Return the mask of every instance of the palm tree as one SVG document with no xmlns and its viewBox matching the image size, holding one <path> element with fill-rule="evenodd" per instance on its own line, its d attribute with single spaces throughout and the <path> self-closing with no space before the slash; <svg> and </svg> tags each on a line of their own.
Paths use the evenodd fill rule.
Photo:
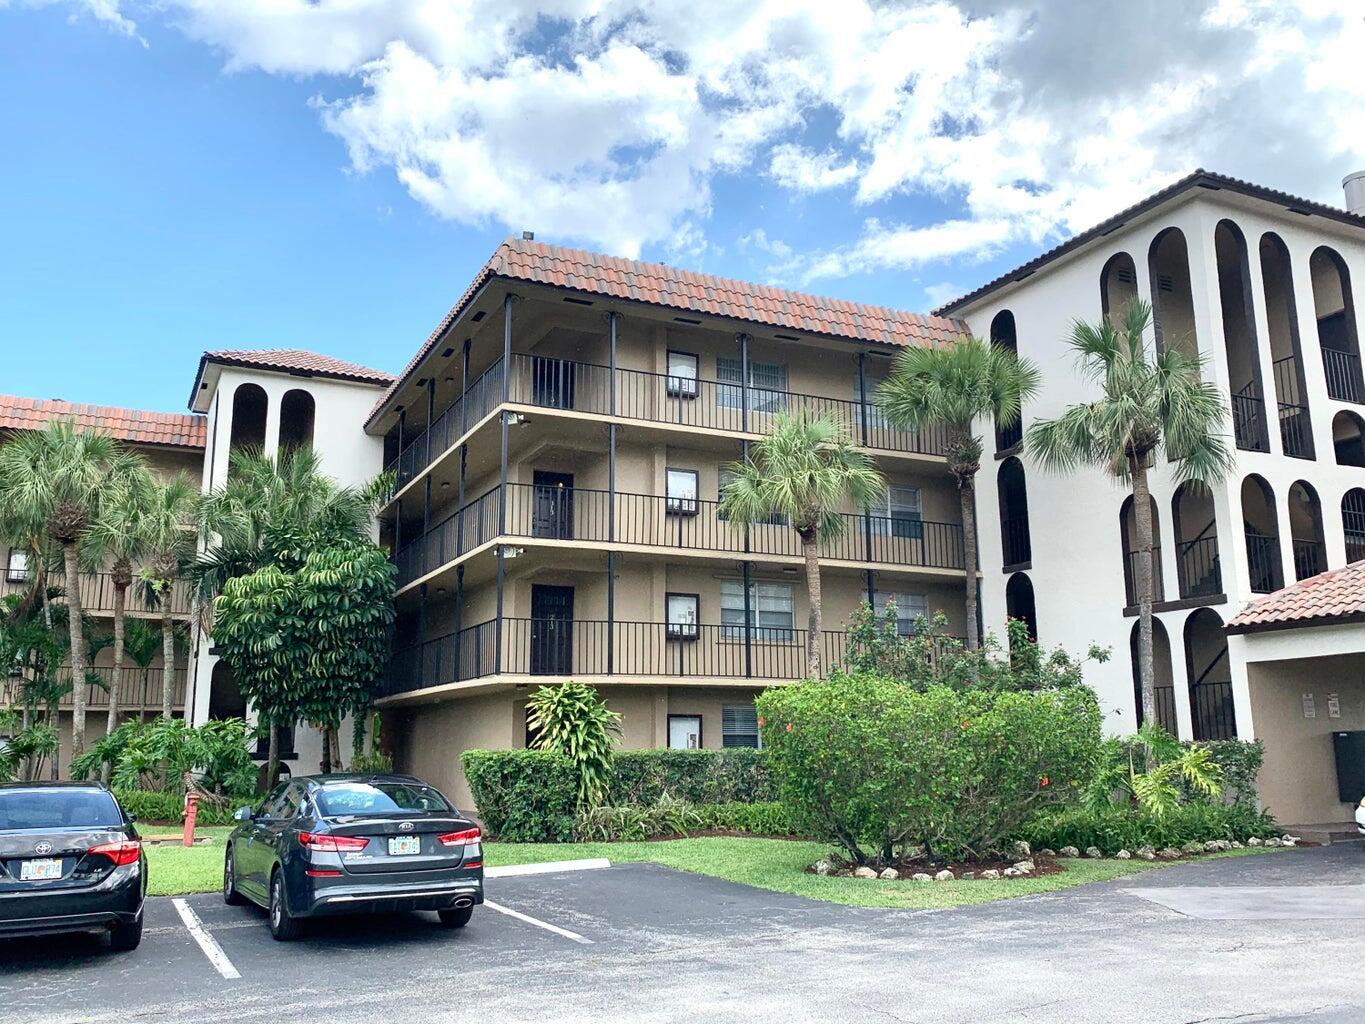
<svg viewBox="0 0 1365 1024">
<path fill-rule="evenodd" d="M 76 428 L 74 421 L 53 420 L 41 430 L 21 432 L 0 447 L 0 501 L 5 509 L 0 517 L 21 524 L 42 524 L 47 535 L 60 546 L 63 558 L 73 680 L 86 678 L 87 664 L 79 580 L 79 555 L 81 543 L 99 514 L 102 498 L 141 467 L 142 458 L 107 436 Z M 77 756 L 84 752 L 86 705 L 84 686 L 77 685 L 73 696 L 72 755 Z"/>
<path fill-rule="evenodd" d="M 199 491 L 183 474 L 171 479 L 155 483 L 150 487 L 138 526 L 149 562 L 141 574 L 150 599 L 161 611 L 163 665 L 162 670 L 162 718 L 172 718 L 175 628 L 173 616 L 174 586 L 194 560 L 196 550 Z"/>
<path fill-rule="evenodd" d="M 140 669 L 142 686 L 138 702 L 139 708 L 139 721 L 145 721 L 145 706 L 149 683 L 151 665 L 163 646 L 162 630 L 150 627 L 144 619 L 134 619 L 125 626 L 125 654 Z"/>
<path fill-rule="evenodd" d="M 1152 523 L 1148 471 L 1162 449 L 1175 465 L 1177 480 L 1212 487 L 1233 467 L 1233 456 L 1222 430 L 1228 404 L 1214 384 L 1201 379 L 1202 359 L 1171 346 L 1150 358 L 1144 336 L 1152 321 L 1150 304 L 1134 299 L 1114 318 L 1091 323 L 1074 321 L 1070 339 L 1082 373 L 1101 386 L 1098 400 L 1068 407 L 1056 418 L 1035 421 L 1025 437 L 1028 450 L 1043 467 L 1068 473 L 1082 466 L 1097 466 L 1132 488 L 1138 551 L 1136 579 L 1139 611 L 1139 673 L 1145 722 L 1157 722 L 1153 678 L 1152 597 Z"/>
<path fill-rule="evenodd" d="M 807 675 L 819 676 L 822 604 L 819 542 L 837 539 L 847 526 L 839 508 L 847 502 L 862 509 L 872 505 L 885 491 L 885 479 L 867 455 L 859 449 L 837 424 L 826 418 L 780 413 L 775 417 L 770 433 L 752 446 L 748 458 L 728 466 L 733 478 L 725 487 L 717 512 L 736 525 L 751 526 L 770 521 L 774 516 L 783 516 L 800 538 L 805 563 L 809 602 L 807 634 Z"/>
<path fill-rule="evenodd" d="M 879 386 L 876 397 L 886 419 L 894 425 L 909 429 L 941 424 L 946 430 L 946 457 L 959 491 L 964 544 L 964 567 L 966 571 L 966 648 L 976 650 L 980 641 L 977 620 L 977 589 L 978 559 L 975 506 L 975 476 L 979 470 L 983 443 L 973 431 L 974 420 L 990 415 L 998 427 L 1007 427 L 1018 421 L 1023 403 L 1037 391 L 1042 376 L 1035 364 L 1002 347 L 974 337 L 940 348 L 907 347 L 896 359 L 890 376 Z"/>
</svg>

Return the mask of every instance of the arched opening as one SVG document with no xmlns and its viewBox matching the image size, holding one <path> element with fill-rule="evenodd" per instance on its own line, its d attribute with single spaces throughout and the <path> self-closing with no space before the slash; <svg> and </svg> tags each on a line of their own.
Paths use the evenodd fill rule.
<svg viewBox="0 0 1365 1024">
<path fill-rule="evenodd" d="M 1100 285 L 1102 313 L 1113 322 L 1117 323 L 1127 305 L 1138 297 L 1136 268 L 1132 258 L 1127 252 L 1119 252 L 1111 257 L 1105 264 L 1101 273 Z"/>
<path fill-rule="evenodd" d="M 1266 307 L 1268 340 L 1272 362 L 1278 424 L 1284 455 L 1312 459 L 1314 455 L 1294 293 L 1290 255 L 1283 241 L 1274 233 L 1265 233 L 1259 244 Z"/>
<path fill-rule="evenodd" d="M 1131 494 L 1122 504 L 1120 512 L 1121 539 L 1124 556 L 1124 569 L 1127 607 L 1138 606 L 1138 535 L 1134 499 Z M 1152 528 L 1152 602 L 1164 601 L 1164 584 L 1162 567 L 1160 534 L 1158 510 L 1154 499 L 1149 496 Z"/>
<path fill-rule="evenodd" d="M 218 661 L 214 666 L 211 674 L 208 718 L 212 720 L 231 718 L 244 718 L 247 710 L 246 702 L 241 694 L 231 667 L 224 661 Z"/>
<path fill-rule="evenodd" d="M 1309 260 L 1319 341 L 1322 353 L 1328 393 L 1333 399 L 1358 403 L 1365 401 L 1365 385 L 1362 381 L 1358 338 L 1348 269 L 1340 255 L 1330 247 L 1322 246 L 1315 250 Z"/>
<path fill-rule="evenodd" d="M 1168 634 L 1162 622 L 1154 617 L 1152 622 L 1153 636 L 1153 682 L 1158 725 L 1173 736 L 1179 735 L 1176 711 L 1171 653 Z M 1139 661 L 1139 645 L 1140 623 L 1135 622 L 1130 632 L 1130 658 L 1133 681 L 1137 726 L 1143 725 L 1144 717 Z"/>
<path fill-rule="evenodd" d="M 1175 532 L 1179 589 L 1181 598 L 1205 597 L 1222 593 L 1221 569 L 1214 506 L 1211 492 L 1206 487 L 1186 482 L 1178 488 L 1172 500 L 1173 528 Z"/>
<path fill-rule="evenodd" d="M 1352 488 L 1342 497 L 1341 510 L 1345 540 L 1346 559 L 1349 564 L 1365 558 L 1365 488 Z"/>
<path fill-rule="evenodd" d="M 1253 308 L 1247 247 L 1243 233 L 1231 220 L 1222 220 L 1215 229 L 1215 245 L 1226 358 L 1228 367 L 1235 440 L 1240 449 L 1267 452 L 1269 447 Z"/>
<path fill-rule="evenodd" d="M 1236 739 L 1236 724 L 1227 644 L 1221 619 L 1212 609 L 1196 609 L 1187 619 L 1183 630 L 1193 732 L 1193 738 L 1197 741 Z"/>
<path fill-rule="evenodd" d="M 1337 464 L 1358 467 L 1365 467 L 1365 421 L 1353 412 L 1342 410 L 1334 416 L 1332 426 L 1334 449 Z"/>
<path fill-rule="evenodd" d="M 993 319 L 990 328 L 990 339 L 992 343 L 1017 354 L 1017 339 L 1015 319 L 1011 311 L 1002 309 Z M 1010 450 L 1018 446 L 1022 440 L 1022 409 L 1014 423 L 1007 427 L 996 426 L 996 452 L 1002 452 Z"/>
<path fill-rule="evenodd" d="M 1184 234 L 1177 228 L 1167 228 L 1154 239 L 1149 251 L 1149 272 L 1151 292 L 1153 297 L 1153 317 L 1157 351 L 1180 351 L 1192 358 L 1197 357 L 1198 351 L 1187 246 Z"/>
<path fill-rule="evenodd" d="M 248 446 L 262 451 L 265 444 L 268 399 L 264 390 L 254 383 L 244 383 L 235 390 L 233 400 L 230 439 L 230 448 Z"/>
<path fill-rule="evenodd" d="M 1003 461 L 998 472 L 998 494 L 1000 510 L 1003 559 L 1003 567 L 1006 571 L 1031 562 L 1031 544 L 1024 470 L 1019 458 L 1011 456 Z"/>
<path fill-rule="evenodd" d="M 285 393 L 281 400 L 278 448 L 283 452 L 312 446 L 314 437 L 315 401 L 310 393 L 301 389 L 291 389 Z"/>
<path fill-rule="evenodd" d="M 1291 487 L 1288 495 L 1289 515 L 1296 579 L 1301 580 L 1314 576 L 1326 570 L 1326 552 L 1320 501 L 1315 489 L 1306 481 L 1297 481 Z"/>
<path fill-rule="evenodd" d="M 1026 573 L 1019 572 L 1012 575 L 1006 583 L 1006 609 L 1008 618 L 1026 623 L 1030 639 L 1036 642 L 1038 637 L 1034 590 L 1030 579 Z"/>
<path fill-rule="evenodd" d="M 1249 586 L 1253 593 L 1270 593 L 1284 586 L 1278 535 L 1278 524 L 1273 491 L 1268 483 L 1259 475 L 1251 474 L 1244 479 L 1241 488 L 1241 503 L 1249 570 Z"/>
</svg>

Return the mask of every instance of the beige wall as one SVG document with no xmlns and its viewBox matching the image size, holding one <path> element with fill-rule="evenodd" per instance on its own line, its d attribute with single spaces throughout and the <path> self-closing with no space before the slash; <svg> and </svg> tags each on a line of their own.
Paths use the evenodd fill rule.
<svg viewBox="0 0 1365 1024">
<path fill-rule="evenodd" d="M 1265 744 L 1265 759 L 1259 786 L 1262 803 L 1282 824 L 1311 824 L 1350 821 L 1354 809 L 1338 800 L 1332 733 L 1365 729 L 1365 654 L 1248 664 L 1247 668 L 1255 737 Z M 1341 717 L 1333 719 L 1328 716 L 1328 696 L 1333 693 L 1339 696 Z M 1305 719 L 1303 701 L 1305 692 L 1313 694 L 1316 717 Z"/>
</svg>

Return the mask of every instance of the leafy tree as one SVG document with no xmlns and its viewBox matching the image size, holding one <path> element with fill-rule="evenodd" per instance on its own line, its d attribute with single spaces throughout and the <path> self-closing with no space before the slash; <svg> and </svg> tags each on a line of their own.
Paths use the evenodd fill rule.
<svg viewBox="0 0 1365 1024">
<path fill-rule="evenodd" d="M 748 459 L 730 465 L 733 478 L 726 486 L 717 511 L 729 521 L 742 526 L 762 524 L 777 516 L 784 517 L 801 540 L 809 599 L 807 634 L 807 676 L 819 676 L 822 598 L 819 544 L 839 538 L 847 527 L 840 508 L 847 502 L 856 507 L 870 507 L 885 490 L 884 477 L 838 425 L 826 418 L 781 413 L 776 416 L 770 433 L 751 447 Z"/>
<path fill-rule="evenodd" d="M 169 480 L 155 483 L 148 490 L 145 509 L 138 524 L 149 564 L 142 570 L 142 578 L 150 599 L 161 611 L 163 665 L 162 670 L 162 718 L 172 718 L 173 699 L 175 628 L 173 613 L 173 597 L 175 584 L 194 559 L 197 536 L 195 526 L 198 511 L 199 491 L 183 475 Z"/>
<path fill-rule="evenodd" d="M 10 528 L 36 537 L 38 523 L 62 551 L 65 579 L 73 679 L 84 680 L 88 670 L 79 582 L 79 547 L 99 515 L 103 498 L 141 468 L 142 458 L 107 436 L 76 428 L 74 421 L 53 421 L 40 430 L 20 432 L 0 447 L 0 517 L 18 526 Z M 73 702 L 72 747 L 77 756 L 84 750 L 86 706 L 84 687 L 77 685 Z"/>
<path fill-rule="evenodd" d="M 138 701 L 139 709 L 139 721 L 145 720 L 146 697 L 149 691 L 151 666 L 163 647 L 163 638 L 161 629 L 152 627 L 145 619 L 133 619 L 126 624 L 124 641 L 126 657 L 132 661 L 140 670 L 141 690 Z"/>
<path fill-rule="evenodd" d="M 1101 752 L 1100 763 L 1087 794 L 1087 804 L 1093 809 L 1102 809 L 1115 802 L 1131 804 L 1159 819 L 1175 811 L 1187 792 L 1206 800 L 1221 796 L 1224 773 L 1215 761 L 1213 750 L 1206 746 L 1183 744 L 1149 719 L 1129 742 L 1115 737 L 1107 740 Z"/>
<path fill-rule="evenodd" d="M 160 792 L 184 793 L 187 773 L 198 777 L 197 784 L 211 793 L 243 795 L 254 789 L 256 771 L 248 745 L 248 731 L 245 721 L 239 718 L 212 720 L 195 729 L 181 720 L 155 719 L 149 725 L 131 720 L 92 745 L 83 756 L 71 762 L 71 777 L 84 780 L 100 772 L 109 772 L 115 787 Z"/>
<path fill-rule="evenodd" d="M 1138 551 L 1136 579 L 1139 614 L 1139 667 L 1144 721 L 1157 721 L 1154 690 L 1152 616 L 1153 584 L 1151 500 L 1147 472 L 1162 450 L 1175 465 L 1177 480 L 1209 486 L 1222 479 L 1233 466 L 1233 456 L 1222 430 L 1228 404 L 1214 384 L 1201 378 L 1202 361 L 1169 344 L 1153 358 L 1148 351 L 1145 335 L 1151 324 L 1151 306 L 1135 299 L 1115 319 L 1073 323 L 1070 341 L 1083 375 L 1099 385 L 1102 393 L 1095 401 L 1072 405 L 1055 418 L 1035 421 L 1026 434 L 1027 451 L 1046 469 L 1069 473 L 1083 466 L 1096 466 L 1132 488 Z"/>
<path fill-rule="evenodd" d="M 898 354 L 889 377 L 879 386 L 876 397 L 886 419 L 897 426 L 916 428 L 938 424 L 946 428 L 948 464 L 959 489 L 966 575 L 966 634 L 968 650 L 978 648 L 977 601 L 978 558 L 974 484 L 983 449 L 982 440 L 972 431 L 975 419 L 990 416 L 1002 428 L 1017 422 L 1023 403 L 1037 391 L 1041 376 L 1036 365 L 1005 348 L 974 337 L 940 348 L 910 347 Z"/>
<path fill-rule="evenodd" d="M 527 705 L 527 726 L 535 735 L 533 748 L 567 756 L 575 764 L 578 774 L 577 800 L 580 808 L 589 808 L 600 804 L 610 781 L 612 749 L 620 734 L 621 715 L 608 709 L 593 686 L 570 682 L 557 686 L 541 686 L 529 699 Z"/>
</svg>

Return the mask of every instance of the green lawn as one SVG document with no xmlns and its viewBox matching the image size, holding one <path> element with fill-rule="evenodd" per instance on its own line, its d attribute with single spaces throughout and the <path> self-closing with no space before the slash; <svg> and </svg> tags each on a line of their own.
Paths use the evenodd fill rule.
<svg viewBox="0 0 1365 1024">
<path fill-rule="evenodd" d="M 886 882 L 807 875 L 803 869 L 829 852 L 826 844 L 757 838 L 707 837 L 644 843 L 526 844 L 486 843 L 485 863 L 490 866 L 605 857 L 616 863 L 645 861 L 784 893 L 855 906 L 919 909 L 944 908 L 1053 891 L 1163 867 L 1175 862 L 1100 860 L 1070 860 L 1064 873 L 1032 878 L 934 883 Z M 186 849 L 180 846 L 152 846 L 147 849 L 150 868 L 149 890 L 154 896 L 216 891 L 221 883 L 223 844 L 230 828 L 207 828 L 199 831 L 212 837 L 211 843 Z M 1243 850 L 1215 856 L 1256 854 L 1263 851 Z"/>
</svg>

